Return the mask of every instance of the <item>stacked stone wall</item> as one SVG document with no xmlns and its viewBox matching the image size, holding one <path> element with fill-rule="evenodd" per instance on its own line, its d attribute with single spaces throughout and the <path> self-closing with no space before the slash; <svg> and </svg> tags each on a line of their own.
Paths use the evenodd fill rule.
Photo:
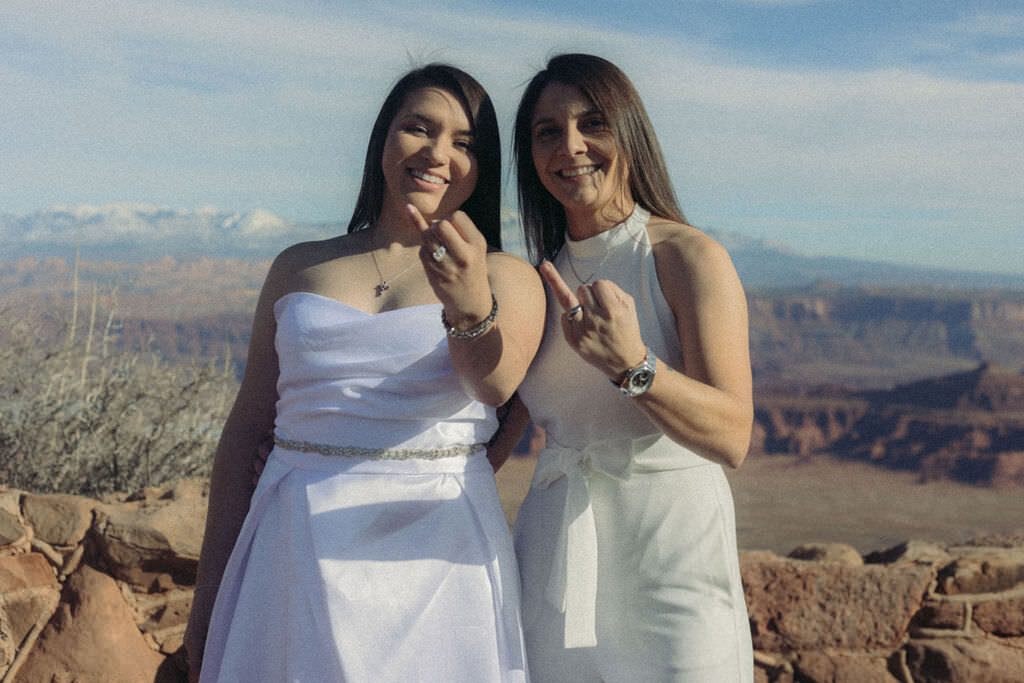
<svg viewBox="0 0 1024 683">
<path fill-rule="evenodd" d="M 810 682 L 1019 682 L 1024 680 L 1024 534 L 980 539 L 962 547 L 913 541 L 862 557 L 851 547 L 840 544 L 805 545 L 783 558 L 767 553 L 747 553 L 740 556 L 758 667 L 757 681 L 777 683 Z"/>
<path fill-rule="evenodd" d="M 1024 533 L 983 539 L 959 547 L 913 541 L 863 557 L 851 547 L 838 544 L 800 546 L 785 558 L 766 551 L 742 553 L 741 564 L 755 648 L 755 672 L 758 683 L 878 682 L 1016 682 L 1024 680 Z M 186 681 L 186 662 L 182 647 L 206 510 L 207 482 L 184 479 L 166 488 L 147 490 L 130 497 L 98 501 L 83 497 L 0 490 L 0 682 L 167 683 Z"/>
</svg>

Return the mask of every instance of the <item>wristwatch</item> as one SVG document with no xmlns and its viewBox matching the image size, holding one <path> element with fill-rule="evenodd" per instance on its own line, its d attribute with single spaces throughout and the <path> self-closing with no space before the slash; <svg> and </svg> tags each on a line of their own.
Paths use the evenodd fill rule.
<svg viewBox="0 0 1024 683">
<path fill-rule="evenodd" d="M 648 347 L 644 360 L 638 365 L 627 370 L 620 383 L 611 378 L 612 384 L 616 385 L 625 396 L 633 398 L 645 393 L 652 385 L 656 371 L 656 358 Z"/>
</svg>

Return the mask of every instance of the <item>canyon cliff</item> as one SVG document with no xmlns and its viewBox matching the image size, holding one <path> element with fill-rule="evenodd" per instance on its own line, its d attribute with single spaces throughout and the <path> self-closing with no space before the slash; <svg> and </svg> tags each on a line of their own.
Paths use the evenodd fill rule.
<svg viewBox="0 0 1024 683">
<path fill-rule="evenodd" d="M 831 388 L 799 395 L 779 393 L 759 396 L 755 402 L 755 424 L 752 447 L 756 452 L 802 456 L 825 453 L 841 458 L 867 461 L 888 468 L 920 472 L 922 480 L 947 478 L 974 484 L 998 486 L 1024 485 L 1024 375 L 983 363 L 972 370 L 896 386 L 892 389 L 856 391 Z"/>
</svg>

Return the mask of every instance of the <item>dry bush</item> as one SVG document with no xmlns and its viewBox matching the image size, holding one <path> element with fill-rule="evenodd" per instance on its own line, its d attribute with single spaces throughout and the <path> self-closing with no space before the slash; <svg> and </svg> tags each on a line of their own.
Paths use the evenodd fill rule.
<svg viewBox="0 0 1024 683">
<path fill-rule="evenodd" d="M 226 362 L 192 367 L 171 364 L 149 350 L 113 351 L 116 326 L 113 312 L 99 331 L 96 323 L 96 293 L 85 334 L 76 334 L 76 315 L 65 325 L 60 340 L 42 333 L 43 324 L 22 319 L 10 329 L 0 350 L 0 483 L 23 490 L 94 495 L 159 485 L 185 476 L 208 476 L 218 437 L 237 387 Z"/>
</svg>

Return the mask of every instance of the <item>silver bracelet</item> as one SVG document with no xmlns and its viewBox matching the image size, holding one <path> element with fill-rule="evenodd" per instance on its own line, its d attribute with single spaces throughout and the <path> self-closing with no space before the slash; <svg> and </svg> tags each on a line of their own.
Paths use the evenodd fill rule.
<svg viewBox="0 0 1024 683">
<path fill-rule="evenodd" d="M 448 320 L 445 312 L 442 308 L 441 316 L 441 320 L 447 334 L 453 338 L 462 339 L 470 339 L 479 336 L 485 332 L 491 327 L 495 320 L 498 309 L 498 304 L 492 291 L 491 295 L 492 301 L 492 306 L 489 315 L 481 321 L 473 326 L 465 330 L 459 330 L 453 327 Z"/>
</svg>

